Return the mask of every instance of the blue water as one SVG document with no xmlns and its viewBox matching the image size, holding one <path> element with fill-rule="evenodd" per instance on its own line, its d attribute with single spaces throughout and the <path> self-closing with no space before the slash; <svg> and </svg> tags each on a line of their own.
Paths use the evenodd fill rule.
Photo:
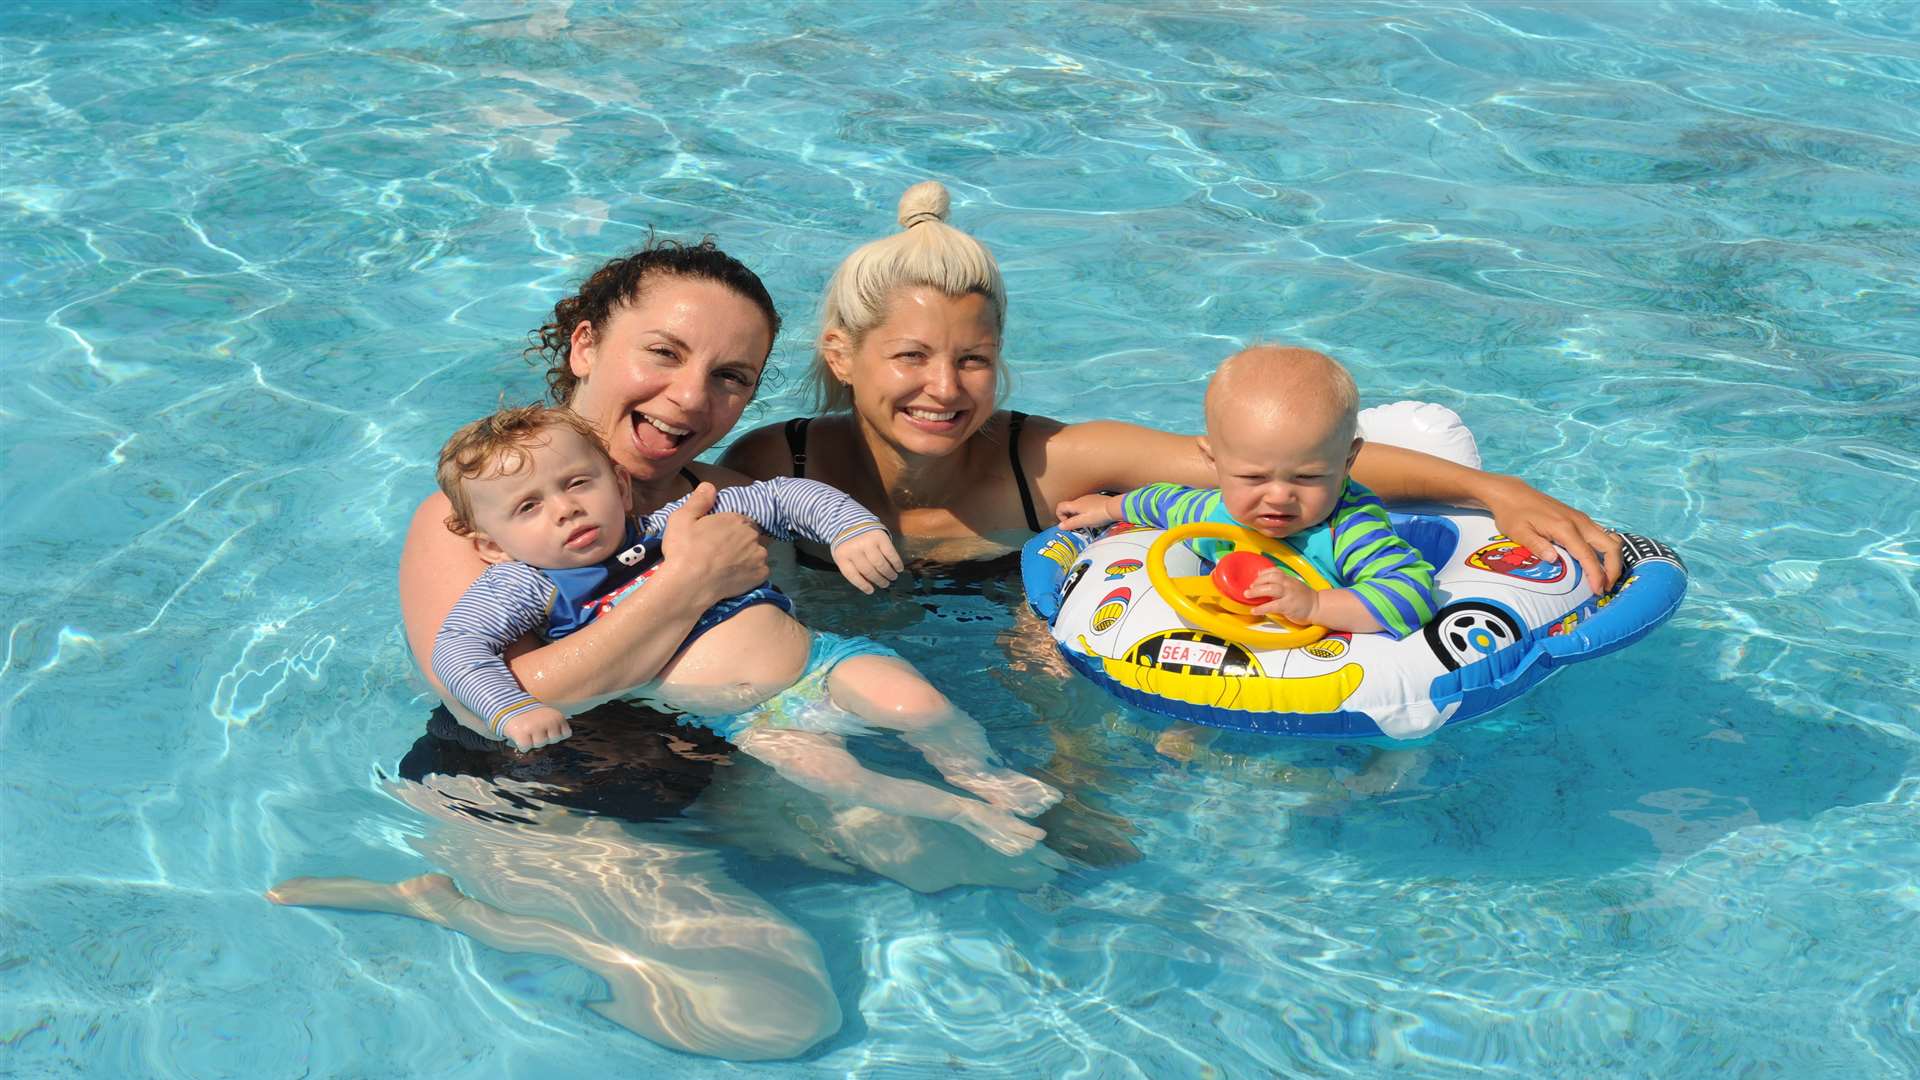
<svg viewBox="0 0 1920 1080">
<path fill-rule="evenodd" d="M 0 323 L 6 331 L 0 758 L 0 1071 L 19 1076 L 676 1075 L 1882 1077 L 1920 1070 L 1920 8 L 1782 0 L 1773 4 L 835 5 L 614 8 L 597 5 L 12 4 L 0 17 Z M 439 826 L 387 784 L 428 711 L 398 634 L 391 571 L 438 442 L 460 421 L 540 386 L 516 353 L 568 282 L 647 236 L 712 234 L 763 274 L 789 318 L 759 421 L 796 414 L 816 296 L 842 253 L 889 228 L 899 191 L 929 177 L 952 187 L 956 220 L 996 250 L 1008 275 L 1016 406 L 1068 418 L 1120 417 L 1191 430 L 1210 365 L 1247 338 L 1307 343 L 1346 359 L 1370 401 L 1425 397 L 1466 416 L 1493 466 L 1681 549 L 1694 572 L 1691 598 L 1671 624 L 1629 652 L 1567 672 L 1498 716 L 1383 764 L 1356 747 L 1227 745 L 1189 766 L 1153 754 L 1151 718 L 1007 661 L 1017 587 L 924 579 L 875 604 L 808 585 L 805 604 L 887 638 L 979 716 L 1017 765 L 1062 757 L 1132 825 L 1140 862 L 1076 869 L 1041 887 L 912 892 L 890 881 L 725 848 L 729 873 L 822 941 L 847 1027 L 801 1062 L 741 1067 L 664 1051 L 587 1012 L 599 980 L 561 959 L 501 953 L 411 919 L 273 908 L 260 891 L 293 873 L 400 877 L 436 867 L 414 847 Z"/>
</svg>

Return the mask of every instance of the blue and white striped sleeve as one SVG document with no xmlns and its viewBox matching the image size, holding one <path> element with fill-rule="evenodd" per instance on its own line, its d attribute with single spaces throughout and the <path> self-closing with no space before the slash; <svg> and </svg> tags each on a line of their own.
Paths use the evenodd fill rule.
<svg viewBox="0 0 1920 1080">
<path fill-rule="evenodd" d="M 789 477 L 778 477 L 768 480 L 720 489 L 714 511 L 740 513 L 755 521 L 767 534 L 786 542 L 799 537 L 834 548 L 855 536 L 885 528 L 878 518 L 846 494 L 819 481 Z M 685 497 L 647 516 L 642 531 L 650 536 L 663 532 L 667 517 L 685 502 Z"/>
<path fill-rule="evenodd" d="M 523 690 L 502 658 L 505 647 L 546 622 L 556 593 L 553 583 L 535 569 L 523 563 L 504 563 L 491 566 L 466 592 L 450 611 L 435 638 L 431 666 L 435 676 L 460 704 L 487 723 L 489 732 L 498 739 L 507 720 L 543 704 Z"/>
</svg>

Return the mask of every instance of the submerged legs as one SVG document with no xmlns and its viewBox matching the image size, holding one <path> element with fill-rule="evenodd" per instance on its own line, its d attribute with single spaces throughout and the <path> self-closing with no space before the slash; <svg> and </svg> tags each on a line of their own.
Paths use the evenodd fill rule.
<svg viewBox="0 0 1920 1080">
<path fill-rule="evenodd" d="M 607 981 L 612 996 L 589 1007 L 648 1039 L 689 1052 L 737 1060 L 795 1057 L 839 1029 L 842 1020 L 818 946 L 807 933 L 728 878 L 714 852 L 636 838 L 606 819 L 567 819 L 561 832 L 514 823 L 454 821 L 441 812 L 450 827 L 417 844 L 430 859 L 452 870 L 474 895 L 461 890 L 448 875 L 430 874 L 393 884 L 349 878 L 293 878 L 266 893 L 276 903 L 406 915 L 448 927 L 502 951 L 548 953 L 576 962 Z"/>
</svg>

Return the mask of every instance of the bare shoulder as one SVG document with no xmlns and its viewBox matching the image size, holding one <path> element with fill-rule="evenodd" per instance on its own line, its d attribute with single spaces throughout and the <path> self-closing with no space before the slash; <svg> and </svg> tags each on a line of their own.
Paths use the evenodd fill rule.
<svg viewBox="0 0 1920 1080">
<path fill-rule="evenodd" d="M 455 549 L 471 547 L 467 540 L 448 531 L 447 520 L 452 513 L 452 506 L 445 494 L 436 490 L 423 499 L 412 515 L 409 526 L 402 557 L 404 561 L 419 554 L 436 554 Z"/>
<path fill-rule="evenodd" d="M 725 465 L 695 461 L 689 465 L 690 471 L 701 481 L 711 483 L 717 488 L 721 489 L 755 483 L 757 478 Z"/>
<path fill-rule="evenodd" d="M 791 458 L 785 435 L 785 420 L 760 426 L 738 438 L 721 457 L 718 466 L 704 466 L 708 469 L 722 469 L 744 478 L 757 479 L 792 475 Z M 697 473 L 702 466 L 696 465 Z"/>
<path fill-rule="evenodd" d="M 405 629 L 417 658 L 430 655 L 432 640 L 449 610 L 486 568 L 469 539 L 450 532 L 445 521 L 453 509 L 445 495 L 437 490 L 425 498 L 412 516 L 401 556 L 398 574 L 398 592 Z"/>
</svg>

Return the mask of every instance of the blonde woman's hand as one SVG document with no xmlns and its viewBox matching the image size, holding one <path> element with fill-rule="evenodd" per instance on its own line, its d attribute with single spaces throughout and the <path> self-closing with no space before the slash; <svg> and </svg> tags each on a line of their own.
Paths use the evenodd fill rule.
<svg viewBox="0 0 1920 1080">
<path fill-rule="evenodd" d="M 1544 561 L 1558 563 L 1561 556 L 1555 545 L 1566 550 L 1581 567 L 1596 595 L 1610 590 L 1622 571 L 1622 542 L 1618 535 L 1602 528 L 1586 514 L 1543 493 L 1516 477 L 1498 476 L 1481 497 L 1501 532 Z"/>
</svg>

